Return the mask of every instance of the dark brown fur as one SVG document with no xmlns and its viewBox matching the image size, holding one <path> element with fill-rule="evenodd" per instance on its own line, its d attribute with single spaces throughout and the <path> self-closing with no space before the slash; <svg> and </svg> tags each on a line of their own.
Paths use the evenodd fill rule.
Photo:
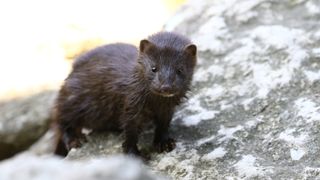
<svg viewBox="0 0 320 180">
<path fill-rule="evenodd" d="M 178 34 L 166 32 L 160 32 L 140 42 L 139 50 L 134 46 L 126 44 L 114 44 L 102 46 L 90 51 L 79 58 L 74 62 L 73 69 L 60 90 L 56 103 L 55 123 L 59 132 L 59 142 L 56 150 L 56 154 L 65 154 L 64 148 L 70 151 L 70 148 L 79 146 L 82 135 L 81 130 L 84 126 L 95 131 L 116 130 L 123 130 L 125 138 L 123 145 L 124 152 L 140 155 L 137 146 L 139 133 L 142 127 L 146 122 L 153 121 L 155 125 L 155 129 L 154 144 L 159 152 L 172 150 L 175 144 L 173 139 L 168 136 L 168 130 L 175 108 L 185 96 L 189 88 L 196 62 L 196 46 L 192 44 L 188 39 Z"/>
</svg>

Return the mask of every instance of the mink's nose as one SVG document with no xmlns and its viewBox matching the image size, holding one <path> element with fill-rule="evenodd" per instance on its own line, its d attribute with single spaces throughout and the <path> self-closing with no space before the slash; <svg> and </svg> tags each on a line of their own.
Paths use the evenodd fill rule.
<svg viewBox="0 0 320 180">
<path fill-rule="evenodd" d="M 171 86 L 168 84 L 164 84 L 162 85 L 161 85 L 160 89 L 161 93 L 170 94 L 173 92 L 172 86 Z"/>
</svg>

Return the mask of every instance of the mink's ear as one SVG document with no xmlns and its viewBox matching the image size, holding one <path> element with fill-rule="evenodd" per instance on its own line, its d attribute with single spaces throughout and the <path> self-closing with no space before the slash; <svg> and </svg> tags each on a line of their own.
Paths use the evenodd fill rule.
<svg viewBox="0 0 320 180">
<path fill-rule="evenodd" d="M 196 65 L 197 57 L 196 58 L 197 54 L 197 49 L 196 45 L 192 44 L 187 45 L 184 49 L 184 53 L 185 52 L 191 56 L 192 58 L 192 66 L 194 67 Z"/>
<path fill-rule="evenodd" d="M 196 45 L 192 44 L 190 44 L 186 46 L 184 50 L 184 51 L 193 57 L 196 57 L 197 52 L 197 48 Z"/>
<path fill-rule="evenodd" d="M 145 39 L 140 41 L 140 44 L 139 48 L 140 52 L 145 53 L 150 49 L 154 47 L 154 44 L 149 41 Z"/>
</svg>

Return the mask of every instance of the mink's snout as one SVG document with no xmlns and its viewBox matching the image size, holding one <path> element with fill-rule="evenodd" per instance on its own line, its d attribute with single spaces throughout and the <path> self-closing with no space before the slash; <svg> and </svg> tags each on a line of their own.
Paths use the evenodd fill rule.
<svg viewBox="0 0 320 180">
<path fill-rule="evenodd" d="M 174 86 L 170 84 L 166 84 L 168 83 L 164 84 L 160 84 L 154 88 L 153 89 L 153 90 L 155 93 L 164 97 L 171 97 L 177 94 Z"/>
<path fill-rule="evenodd" d="M 171 94 L 174 93 L 174 89 L 172 85 L 166 84 L 162 84 L 164 85 L 161 85 L 159 89 L 161 93 L 167 94 Z"/>
</svg>

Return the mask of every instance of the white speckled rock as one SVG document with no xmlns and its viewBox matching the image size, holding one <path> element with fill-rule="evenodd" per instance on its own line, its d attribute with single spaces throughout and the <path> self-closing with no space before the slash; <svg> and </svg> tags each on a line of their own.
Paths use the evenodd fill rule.
<svg viewBox="0 0 320 180">
<path fill-rule="evenodd" d="M 163 177 L 154 175 L 140 162 L 134 159 L 122 156 L 117 156 L 105 158 L 98 158 L 93 160 L 83 161 L 67 161 L 54 157 L 41 157 L 28 154 L 23 154 L 6 161 L 0 163 L 0 179 L 3 180 L 82 180 L 152 180 L 157 180 L 166 179 Z"/>
<path fill-rule="evenodd" d="M 320 138 L 319 134 L 320 118 L 320 0 L 283 0 L 279 1 L 271 0 L 192 0 L 187 4 L 166 24 L 165 29 L 180 32 L 190 37 L 199 46 L 199 61 L 193 84 L 193 90 L 188 101 L 177 111 L 171 132 L 178 142 L 177 147 L 174 151 L 165 154 L 153 155 L 150 165 L 154 170 L 164 172 L 174 179 L 313 179 L 320 179 Z M 89 142 L 81 148 L 69 154 L 69 158 L 79 158 L 90 157 L 119 151 L 121 146 L 121 139 L 111 136 L 93 136 Z"/>
</svg>

